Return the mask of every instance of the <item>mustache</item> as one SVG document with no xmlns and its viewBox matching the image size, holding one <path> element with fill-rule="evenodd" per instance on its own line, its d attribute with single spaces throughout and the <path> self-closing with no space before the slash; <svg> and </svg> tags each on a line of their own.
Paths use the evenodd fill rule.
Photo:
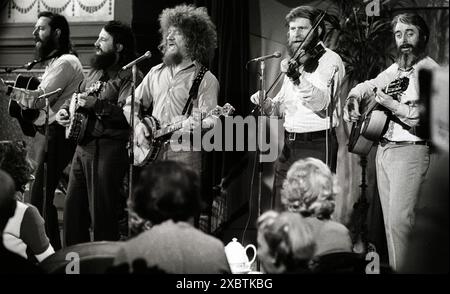
<svg viewBox="0 0 450 294">
<path fill-rule="evenodd" d="M 399 46 L 399 49 L 403 49 L 412 48 L 410 49 L 414 48 L 414 46 L 410 44 L 403 44 Z"/>
</svg>

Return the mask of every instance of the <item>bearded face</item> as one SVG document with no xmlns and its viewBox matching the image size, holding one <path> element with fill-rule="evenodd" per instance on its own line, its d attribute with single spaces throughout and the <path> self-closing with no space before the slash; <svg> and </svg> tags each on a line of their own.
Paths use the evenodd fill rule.
<svg viewBox="0 0 450 294">
<path fill-rule="evenodd" d="M 52 30 L 49 24 L 51 18 L 45 17 L 40 17 L 37 22 L 33 31 L 33 33 L 35 44 L 35 54 L 38 59 L 43 59 L 47 57 L 53 51 L 58 48 L 57 41 L 56 32 Z"/>
<path fill-rule="evenodd" d="M 311 32 L 307 39 L 306 37 L 308 33 L 312 27 L 311 21 L 306 18 L 297 18 L 289 22 L 288 41 L 288 51 L 291 57 L 293 56 L 299 46 L 304 42 L 302 50 L 307 50 L 313 47 L 318 43 L 319 39 L 319 35 L 317 31 Z"/>
<path fill-rule="evenodd" d="M 118 56 L 114 43 L 113 38 L 109 33 L 102 29 L 97 40 L 94 44 L 96 50 L 94 55 L 91 59 L 91 65 L 94 69 L 98 69 L 105 70 L 112 66 L 117 62 Z"/>
<path fill-rule="evenodd" d="M 424 47 L 420 38 L 420 32 L 416 26 L 399 22 L 395 27 L 394 31 L 395 39 L 397 47 L 397 63 L 401 69 L 405 69 L 406 70 L 410 68 L 420 60 L 424 53 Z"/>
<path fill-rule="evenodd" d="M 177 65 L 181 63 L 188 58 L 186 47 L 186 43 L 185 38 L 181 30 L 171 25 L 168 30 L 164 46 L 164 50 L 163 61 L 166 65 Z"/>
</svg>

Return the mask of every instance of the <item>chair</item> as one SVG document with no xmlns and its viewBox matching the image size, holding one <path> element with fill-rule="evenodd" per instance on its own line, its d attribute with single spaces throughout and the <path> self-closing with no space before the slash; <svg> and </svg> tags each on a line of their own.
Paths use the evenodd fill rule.
<svg viewBox="0 0 450 294">
<path fill-rule="evenodd" d="M 98 274 L 105 273 L 107 269 L 111 266 L 118 251 L 123 243 L 124 242 L 102 241 L 96 241 L 98 242 L 83 243 L 67 247 L 46 258 L 39 266 L 47 273 L 54 274 L 65 274 L 67 264 L 71 268 L 73 267 L 68 263 L 73 263 L 74 259 L 70 254 L 76 253 L 79 257 L 79 268 L 80 274 Z"/>
</svg>

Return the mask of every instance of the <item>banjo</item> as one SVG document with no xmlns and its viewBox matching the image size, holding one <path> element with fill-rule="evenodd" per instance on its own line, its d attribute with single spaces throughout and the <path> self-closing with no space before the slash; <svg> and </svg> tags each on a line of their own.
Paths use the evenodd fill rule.
<svg viewBox="0 0 450 294">
<path fill-rule="evenodd" d="M 134 166 L 144 166 L 155 160 L 158 156 L 160 150 L 169 135 L 183 128 L 183 123 L 190 118 L 161 127 L 159 121 L 153 117 L 146 117 L 143 123 L 150 133 L 150 143 L 148 148 L 144 146 L 138 146 L 137 144 L 133 144 L 134 160 Z M 219 117 L 231 115 L 235 109 L 231 104 L 227 103 L 223 107 L 217 106 L 205 115 L 202 114 L 201 121 L 209 117 Z M 137 141 L 136 137 L 134 141 Z"/>
<path fill-rule="evenodd" d="M 88 113 L 87 109 L 78 105 L 78 97 L 79 93 L 74 93 L 71 99 L 69 107 L 70 124 L 66 128 L 65 135 L 67 139 L 75 140 L 78 144 L 84 139 L 85 135 L 86 128 L 88 123 Z M 102 90 L 105 83 L 100 81 L 98 81 L 93 84 L 84 92 L 89 96 L 97 96 Z"/>
</svg>

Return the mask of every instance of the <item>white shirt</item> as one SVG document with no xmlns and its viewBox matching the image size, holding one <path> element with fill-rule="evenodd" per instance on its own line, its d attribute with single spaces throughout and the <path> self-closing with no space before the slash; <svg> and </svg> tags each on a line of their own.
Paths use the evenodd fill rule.
<svg viewBox="0 0 450 294">
<path fill-rule="evenodd" d="M 409 102 L 415 102 L 419 100 L 419 87 L 418 74 L 421 69 L 426 68 L 431 69 L 439 66 L 434 60 L 429 57 L 425 57 L 412 67 L 412 70 L 407 72 L 403 71 L 400 71 L 397 63 L 393 64 L 375 78 L 359 84 L 351 90 L 348 96 L 356 97 L 360 101 L 363 99 L 373 99 L 373 88 L 383 88 L 396 79 L 406 76 L 409 77 L 409 82 L 408 87 L 399 97 L 401 103 L 394 113 L 395 116 L 407 126 L 407 128 L 396 122 L 391 122 L 394 127 L 387 131 L 384 137 L 392 141 L 421 141 L 424 140 L 414 134 L 414 127 L 418 125 L 419 121 L 419 110 L 417 106 Z"/>
<path fill-rule="evenodd" d="M 273 99 L 278 115 L 285 118 L 284 126 L 287 131 L 299 133 L 311 132 L 329 129 L 330 121 L 329 116 L 326 111 L 330 104 L 332 95 L 334 104 L 333 119 L 333 128 L 339 124 L 340 108 L 339 94 L 341 82 L 345 74 L 345 69 L 340 56 L 331 50 L 326 48 L 324 54 L 319 58 L 317 67 L 315 71 L 310 73 L 304 71 L 301 75 L 299 86 L 294 85 L 290 79 L 286 76 L 279 92 Z M 302 79 L 306 79 L 309 83 L 302 83 Z M 333 87 L 333 95 L 330 94 Z"/>
</svg>

